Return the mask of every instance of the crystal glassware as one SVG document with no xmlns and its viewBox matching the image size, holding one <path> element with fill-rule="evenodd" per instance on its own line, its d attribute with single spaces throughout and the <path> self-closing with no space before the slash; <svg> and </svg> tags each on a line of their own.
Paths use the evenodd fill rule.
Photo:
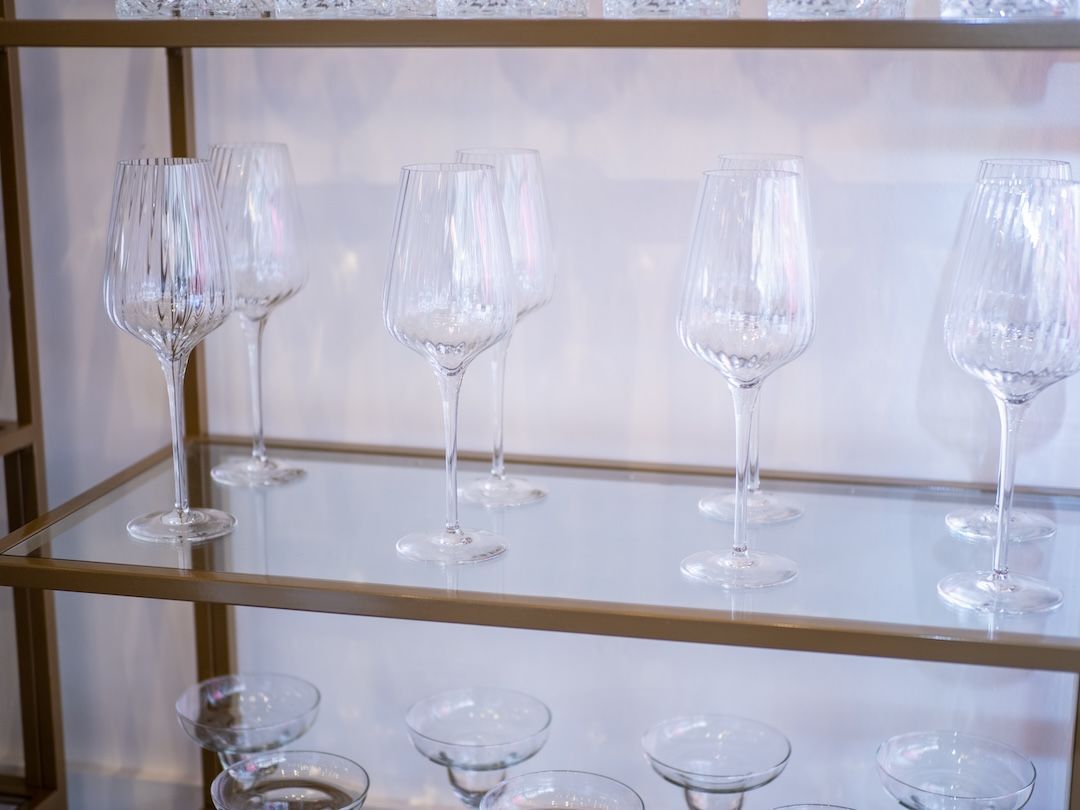
<svg viewBox="0 0 1080 810">
<path fill-rule="evenodd" d="M 717 170 L 704 173 L 686 269 L 676 329 L 685 348 L 725 375 L 734 401 L 736 421 L 736 505 L 731 552 L 700 552 L 683 559 L 682 570 L 689 577 L 729 588 L 767 587 L 791 580 L 798 573 L 795 564 L 782 556 L 749 549 L 748 494 L 749 443 L 758 390 L 767 375 L 804 353 L 814 333 L 813 275 L 801 177 L 789 172 L 754 170 Z"/>
<path fill-rule="evenodd" d="M 880 745 L 876 757 L 879 776 L 886 791 L 904 807 L 919 810 L 1020 810 L 1031 797 L 1036 776 L 1035 766 L 1016 750 L 996 741 L 951 731 L 932 731 L 903 734 L 891 738 Z"/>
<path fill-rule="evenodd" d="M 321 752 L 303 751 L 285 751 L 260 754 L 228 767 L 213 780 L 211 794 L 216 810 L 357 810 L 363 806 L 370 784 L 367 772 L 359 764 L 340 756 Z"/>
<path fill-rule="evenodd" d="M 759 443 L 759 419 L 754 419 L 751 424 L 748 477 L 747 512 L 748 522 L 753 525 L 781 523 L 801 517 L 803 510 L 778 494 L 760 490 Z M 752 153 L 731 153 L 719 155 L 717 168 L 724 170 L 749 170 L 784 171 L 802 175 L 804 162 L 802 156 L 782 154 Z M 699 502 L 699 509 L 707 516 L 733 523 L 736 503 L 735 493 L 729 492 L 715 492 L 703 497 Z"/>
<path fill-rule="evenodd" d="M 592 773 L 576 771 L 543 771 L 522 775 L 501 783 L 485 795 L 480 805 L 481 810 L 543 810 L 547 808 L 562 810 L 644 810 L 644 803 L 635 791 L 626 785 L 611 778 Z"/>
<path fill-rule="evenodd" d="M 244 143 L 212 146 L 210 158 L 211 169 L 217 189 L 234 284 L 236 308 L 247 344 L 254 443 L 249 457 L 228 460 L 212 469 L 212 478 L 220 484 L 235 486 L 270 486 L 288 483 L 303 475 L 303 470 L 268 457 L 264 440 L 262 410 L 262 343 L 264 330 L 271 310 L 296 294 L 306 281 L 306 264 L 302 255 L 303 234 L 299 205 L 288 149 L 283 143 Z"/>
<path fill-rule="evenodd" d="M 1048 18 L 1062 19 L 1076 17 L 1078 8 L 1075 0 L 941 0 L 941 17 L 947 19 L 969 19 Z"/>
<path fill-rule="evenodd" d="M 846 806 L 831 804 L 811 803 L 809 804 L 794 804 L 781 806 L 773 809 L 776 810 L 854 810 Z"/>
<path fill-rule="evenodd" d="M 684 789 L 686 803 L 691 810 L 737 810 L 742 806 L 744 794 L 772 782 L 784 771 L 791 754 L 791 745 L 782 733 L 764 723 L 736 716 L 704 714 L 672 718 L 657 724 L 642 737 L 642 747 L 653 769 L 668 782 Z"/>
<path fill-rule="evenodd" d="M 151 18 L 162 17 L 169 18 L 179 16 L 180 12 L 180 0 L 116 0 L 115 9 L 117 17 Z"/>
<path fill-rule="evenodd" d="M 904 18 L 907 14 L 908 0 L 767 0 L 767 14 L 770 19 L 808 19 L 831 18 L 871 19 Z"/>
<path fill-rule="evenodd" d="M 180 16 L 190 17 L 257 18 L 271 16 L 274 0 L 180 0 Z"/>
<path fill-rule="evenodd" d="M 302 679 L 288 675 L 255 673 L 220 676 L 203 681 L 187 689 L 176 702 L 177 718 L 187 734 L 200 746 L 216 753 L 224 766 L 228 767 L 254 754 L 279 749 L 295 741 L 310 729 L 316 718 L 320 702 L 320 693 L 314 685 Z"/>
<path fill-rule="evenodd" d="M 519 692 L 496 688 L 466 688 L 439 693 L 417 702 L 406 713 L 406 723 L 410 737 L 417 750 L 431 761 L 446 767 L 454 794 L 467 806 L 477 807 L 486 792 L 505 779 L 507 769 L 534 756 L 547 741 L 551 719 L 550 709 L 538 699 Z"/>
<path fill-rule="evenodd" d="M 507 228 L 515 289 L 515 301 L 518 321 L 547 304 L 553 293 L 555 269 L 549 216 L 539 152 L 531 149 L 499 148 L 459 149 L 456 158 L 458 162 L 490 165 L 494 167 L 496 181 Z M 506 356 L 513 332 L 490 350 L 494 398 L 494 439 L 491 471 L 489 475 L 468 483 L 461 491 L 466 500 L 491 508 L 514 507 L 536 502 L 547 494 L 544 488 L 523 478 L 506 476 L 503 441 L 503 423 Z"/>
<path fill-rule="evenodd" d="M 461 382 L 467 366 L 480 352 L 501 342 L 509 333 L 516 317 L 510 251 L 493 167 L 474 164 L 407 165 L 402 170 L 384 301 L 385 326 L 396 339 L 429 360 L 442 393 L 446 448 L 446 521 L 443 530 L 412 533 L 398 540 L 397 551 L 408 559 L 442 563 L 470 563 L 494 558 L 507 549 L 501 537 L 483 531 L 462 529 L 458 521 L 457 482 L 457 411 Z"/>
<path fill-rule="evenodd" d="M 1080 310 L 1075 303 L 1080 294 L 1080 186 L 1072 182 L 1027 178 L 980 181 L 973 194 L 962 253 L 945 322 L 945 338 L 950 357 L 960 368 L 983 382 L 994 396 L 1002 423 L 998 479 L 998 522 L 991 570 L 949 575 L 938 583 L 938 594 L 953 607 L 996 613 L 1019 614 L 1051 610 L 1059 605 L 1063 596 L 1056 587 L 1035 578 L 1010 573 L 1007 566 L 1008 538 L 1016 455 L 1016 439 L 1027 407 L 1040 391 L 1080 370 Z"/>
<path fill-rule="evenodd" d="M 603 16 L 610 18 L 646 18 L 650 17 L 681 18 L 732 18 L 740 16 L 740 0 L 603 0 Z"/>
<path fill-rule="evenodd" d="M 301 18 L 378 17 L 393 16 L 396 4 L 393 0 L 274 0 L 274 16 L 280 18 Z"/>
<path fill-rule="evenodd" d="M 189 506 L 184 421 L 183 379 L 191 350 L 227 318 L 233 306 L 233 292 L 218 205 L 207 162 L 187 159 L 155 158 L 118 163 L 106 243 L 104 300 L 109 319 L 117 326 L 152 347 L 165 375 L 171 420 L 175 498 L 173 508 L 135 518 L 126 525 L 129 533 L 140 540 L 173 542 L 206 540 L 230 533 L 236 520 L 224 512 L 206 508 L 194 509 Z"/>
<path fill-rule="evenodd" d="M 1045 159 L 1020 159 L 1007 158 L 981 160 L 976 180 L 1038 178 L 1064 180 L 1072 180 L 1071 164 L 1065 161 Z M 998 504 L 992 507 L 965 507 L 950 512 L 946 517 L 946 525 L 953 534 L 969 540 L 989 540 L 996 537 Z M 1014 508 L 1010 513 L 1009 538 L 1010 542 L 1023 542 L 1051 538 L 1057 530 L 1053 521 L 1039 513 Z M 970 210 L 966 210 L 962 221 L 962 233 L 967 224 Z"/>
</svg>

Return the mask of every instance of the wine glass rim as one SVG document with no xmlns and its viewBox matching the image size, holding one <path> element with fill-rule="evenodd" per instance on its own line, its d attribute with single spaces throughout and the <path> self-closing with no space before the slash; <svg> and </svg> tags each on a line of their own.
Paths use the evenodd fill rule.
<svg viewBox="0 0 1080 810">
<path fill-rule="evenodd" d="M 750 168 L 735 168 L 713 169 L 706 170 L 702 173 L 705 178 L 769 177 L 784 178 L 798 178 L 802 176 L 797 172 L 786 170 L 774 169 Z"/>
<path fill-rule="evenodd" d="M 288 150 L 288 146 L 286 143 L 277 141 L 227 141 L 223 142 L 215 143 L 210 146 L 211 151 L 225 149 L 254 148 L 270 149 L 269 148 Z"/>
<path fill-rule="evenodd" d="M 1020 751 L 995 739 L 951 730 L 932 730 L 901 733 L 889 738 L 878 745 L 875 759 L 879 770 L 890 778 L 910 789 L 933 795 L 949 798 L 967 798 L 990 801 L 1006 798 L 1022 792 L 1032 787 L 1037 777 L 1036 765 Z M 1030 778 L 1021 786 L 1011 791 L 993 796 L 978 796 L 964 797 L 929 789 L 924 786 L 913 784 L 896 775 L 885 766 L 884 753 L 887 746 L 908 739 L 916 739 L 920 737 L 951 737 L 965 740 L 998 749 L 1014 756 L 1030 768 Z"/>
<path fill-rule="evenodd" d="M 179 166 L 208 165 L 208 161 L 202 158 L 180 157 L 145 157 L 143 158 L 126 159 L 118 161 L 117 165 L 120 167 L 155 167 L 162 166 L 166 167 Z"/>
<path fill-rule="evenodd" d="M 717 776 L 713 774 L 697 773 L 688 770 L 684 767 L 667 762 L 650 750 L 646 743 L 648 737 L 666 726 L 679 723 L 698 720 L 715 721 L 736 721 L 757 727 L 775 735 L 783 742 L 786 750 L 783 757 L 775 763 L 759 771 L 766 772 L 785 765 L 792 755 L 792 747 L 790 741 L 786 735 L 773 726 L 758 720 L 739 715 L 715 713 L 700 713 L 688 715 L 680 715 L 668 718 L 653 725 L 642 735 L 641 740 L 642 747 L 649 760 L 671 770 L 701 776 Z"/>
<path fill-rule="evenodd" d="M 364 767 L 350 758 L 334 753 L 312 750 L 287 749 L 283 750 L 266 751 L 246 757 L 222 770 L 214 780 L 212 786 L 212 792 L 215 798 L 221 798 L 221 792 L 227 778 L 237 778 L 232 776 L 233 771 L 254 759 L 270 756 L 281 757 L 287 760 L 291 758 L 294 762 L 298 760 L 302 761 L 311 757 L 322 757 L 345 763 L 357 770 L 363 779 L 363 786 L 356 798 L 350 803 L 349 807 L 361 807 L 370 789 L 371 784 L 370 775 Z"/>
<path fill-rule="evenodd" d="M 524 692 L 498 687 L 474 686 L 446 690 L 429 695 L 413 703 L 406 712 L 405 721 L 411 733 L 425 740 L 461 748 L 472 748 L 479 749 L 508 744 L 530 739 L 546 732 L 550 727 L 552 720 L 552 711 L 542 700 Z M 454 695 L 471 692 L 491 692 L 518 697 L 523 697 L 543 710 L 543 722 L 534 730 L 523 736 L 497 743 L 464 743 L 439 738 L 420 731 L 410 719 L 414 710 L 424 704 Z"/>
<path fill-rule="evenodd" d="M 786 160 L 792 160 L 802 162 L 806 161 L 804 156 L 792 153 L 776 152 L 723 152 L 718 155 L 718 159 L 723 160 L 773 160 L 777 161 Z"/>
<path fill-rule="evenodd" d="M 980 160 L 980 165 L 991 164 L 1014 165 L 1030 166 L 1035 165 L 1070 165 L 1069 161 L 1059 159 L 1041 158 L 1018 158 L 996 157 L 994 158 L 986 158 Z"/>
<path fill-rule="evenodd" d="M 199 682 L 187 688 L 176 700 L 175 707 L 177 715 L 198 728 L 214 728 L 214 724 L 202 722 L 189 716 L 180 706 L 188 696 L 195 698 L 196 705 L 202 703 L 197 697 L 203 688 L 211 683 L 233 680 L 264 678 L 291 682 L 311 690 L 313 694 L 313 700 L 305 709 L 289 719 L 267 725 L 230 725 L 228 729 L 237 731 L 268 730 L 289 725 L 298 718 L 318 709 L 321 702 L 321 692 L 313 683 L 297 676 L 274 672 L 244 672 L 216 676 Z"/>
<path fill-rule="evenodd" d="M 1008 187 L 1033 186 L 1038 187 L 1069 187 L 1080 186 L 1080 179 L 1044 177 L 987 177 L 976 180 L 977 185 L 991 187 L 995 186 Z"/>
<path fill-rule="evenodd" d="M 402 173 L 460 174 L 494 172 L 494 167 L 488 164 L 461 162 L 447 162 L 443 163 L 423 163 L 406 165 L 402 167 Z"/>
<path fill-rule="evenodd" d="M 469 147 L 456 150 L 458 154 L 481 153 L 488 153 L 498 155 L 540 155 L 539 150 L 533 148 L 521 147 Z"/>
<path fill-rule="evenodd" d="M 640 795 L 633 788 L 621 781 L 605 775 L 589 771 L 566 769 L 551 769 L 522 774 L 510 778 L 503 781 L 485 796 L 490 795 L 500 786 L 523 782 L 528 779 L 543 776 L 567 775 L 593 777 L 615 784 L 629 792 L 640 804 L 644 808 L 644 802 Z"/>
</svg>

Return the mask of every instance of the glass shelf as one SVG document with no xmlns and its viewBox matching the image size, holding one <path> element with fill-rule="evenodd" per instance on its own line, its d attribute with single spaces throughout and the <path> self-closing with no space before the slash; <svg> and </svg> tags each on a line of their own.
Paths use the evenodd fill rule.
<svg viewBox="0 0 1080 810">
<path fill-rule="evenodd" d="M 462 504 L 463 525 L 497 530 L 510 540 L 510 553 L 490 563 L 446 569 L 404 560 L 394 551 L 397 538 L 412 530 L 436 527 L 442 522 L 443 472 L 439 458 L 327 450 L 282 449 L 278 454 L 306 468 L 308 476 L 293 485 L 266 491 L 228 489 L 209 483 L 209 467 L 244 447 L 226 444 L 198 444 L 189 449 L 194 504 L 226 509 L 239 519 L 233 536 L 191 547 L 148 544 L 127 536 L 126 520 L 172 502 L 171 466 L 162 451 L 88 498 L 26 527 L 0 543 L 0 584 L 462 623 L 1080 672 L 1080 597 L 1075 584 L 1079 570 L 1080 498 L 1063 495 L 1020 496 L 1017 505 L 1042 511 L 1058 524 L 1052 540 L 1012 547 L 1012 570 L 1047 578 L 1066 591 L 1065 607 L 1042 617 L 995 618 L 954 613 L 937 598 L 936 583 L 945 574 L 989 566 L 990 544 L 960 541 L 946 531 L 943 515 L 958 505 L 989 501 L 991 496 L 970 491 L 847 483 L 768 481 L 768 488 L 785 493 L 806 510 L 799 521 L 756 529 L 754 545 L 795 559 L 800 571 L 794 583 L 768 590 L 733 594 L 687 580 L 678 569 L 682 558 L 695 551 L 730 547 L 731 527 L 700 515 L 696 501 L 714 488 L 730 489 L 730 478 L 537 464 L 513 467 L 549 488 L 548 500 L 516 511 L 489 512 Z M 483 471 L 483 464 L 464 462 L 461 480 Z"/>
</svg>

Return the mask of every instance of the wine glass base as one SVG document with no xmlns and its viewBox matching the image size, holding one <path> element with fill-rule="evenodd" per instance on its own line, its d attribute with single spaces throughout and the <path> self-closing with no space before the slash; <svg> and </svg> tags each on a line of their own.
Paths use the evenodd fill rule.
<svg viewBox="0 0 1080 810">
<path fill-rule="evenodd" d="M 995 508 L 976 508 L 957 509 L 947 515 L 945 521 L 950 532 L 964 539 L 973 540 L 987 540 L 996 539 L 997 529 L 997 512 Z M 1026 542 L 1051 538 L 1056 532 L 1056 526 L 1050 519 L 1038 513 L 1022 510 L 1012 510 L 1009 525 L 1009 541 L 1014 542 Z"/>
<path fill-rule="evenodd" d="M 191 509 L 183 520 L 176 509 L 152 513 L 132 519 L 127 525 L 127 531 L 133 537 L 143 541 L 172 543 L 205 541 L 226 535 L 231 533 L 236 524 L 236 519 L 227 513 L 213 509 Z"/>
<path fill-rule="evenodd" d="M 397 551 L 401 556 L 411 560 L 444 564 L 463 564 L 483 562 L 497 557 L 507 551 L 507 545 L 501 536 L 484 531 L 463 529 L 456 533 L 444 531 L 412 533 L 401 538 L 396 545 Z"/>
<path fill-rule="evenodd" d="M 515 477 L 499 477 L 490 475 L 470 482 L 460 490 L 461 496 L 469 502 L 488 508 L 511 508 L 535 503 L 546 497 L 547 491 L 542 487 L 523 478 Z"/>
<path fill-rule="evenodd" d="M 782 556 L 766 552 L 751 551 L 744 555 L 736 555 L 730 552 L 699 552 L 685 558 L 681 564 L 681 571 L 689 578 L 728 589 L 747 589 L 773 587 L 790 581 L 797 576 L 797 567 L 794 562 Z"/>
<path fill-rule="evenodd" d="M 258 460 L 252 457 L 231 459 L 213 468 L 210 474 L 214 481 L 225 486 L 252 487 L 271 487 L 290 483 L 304 476 L 304 470 L 273 459 Z"/>
<path fill-rule="evenodd" d="M 803 513 L 802 508 L 789 502 L 777 495 L 759 490 L 748 493 L 747 513 L 750 524 L 763 525 L 787 522 L 801 517 Z M 734 522 L 735 508 L 735 493 L 715 493 L 703 497 L 699 502 L 699 510 L 708 517 L 725 522 Z"/>
<path fill-rule="evenodd" d="M 950 575 L 942 579 L 937 586 L 939 595 L 947 604 L 960 609 L 989 613 L 1014 615 L 1045 612 L 1058 608 L 1064 598 L 1062 592 L 1048 582 L 1031 577 L 1010 573 L 1005 580 L 996 580 L 990 572 L 964 572 Z"/>
</svg>

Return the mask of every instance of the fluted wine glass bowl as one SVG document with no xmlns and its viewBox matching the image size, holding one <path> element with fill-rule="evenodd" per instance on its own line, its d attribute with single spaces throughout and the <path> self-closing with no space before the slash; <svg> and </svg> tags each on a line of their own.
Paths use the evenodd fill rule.
<svg viewBox="0 0 1080 810">
<path fill-rule="evenodd" d="M 320 691 L 309 682 L 292 676 L 276 674 L 235 674 L 205 680 L 187 689 L 176 702 L 176 714 L 181 725 L 190 737 L 202 747 L 218 753 L 224 765 L 229 766 L 252 754 L 278 749 L 290 744 L 309 730 L 316 719 L 320 703 Z"/>
<path fill-rule="evenodd" d="M 457 797 L 468 806 L 478 806 L 484 794 L 504 779 L 506 769 L 533 757 L 547 741 L 552 713 L 542 701 L 523 693 L 499 688 L 477 687 L 452 690 L 433 695 L 414 704 L 406 713 L 406 722 L 411 740 L 419 752 L 433 762 L 447 767 L 451 784 Z"/>
<path fill-rule="evenodd" d="M 563 810 L 644 810 L 644 803 L 638 794 L 628 786 L 611 778 L 591 773 L 575 771 L 542 771 L 516 777 L 501 783 L 485 795 L 480 805 L 481 810 L 545 810 L 549 808 Z"/>
<path fill-rule="evenodd" d="M 877 752 L 877 766 L 883 786 L 903 807 L 919 810 L 1020 810 L 1031 797 L 1036 776 L 1035 766 L 1019 752 L 997 741 L 951 731 L 930 731 L 898 735 L 882 743 Z"/>
<path fill-rule="evenodd" d="M 258 754 L 229 767 L 216 777 L 210 789 L 216 810 L 357 810 L 363 806 L 370 784 L 369 776 L 363 767 L 346 758 L 328 753 L 305 751 L 281 751 Z"/>
</svg>

